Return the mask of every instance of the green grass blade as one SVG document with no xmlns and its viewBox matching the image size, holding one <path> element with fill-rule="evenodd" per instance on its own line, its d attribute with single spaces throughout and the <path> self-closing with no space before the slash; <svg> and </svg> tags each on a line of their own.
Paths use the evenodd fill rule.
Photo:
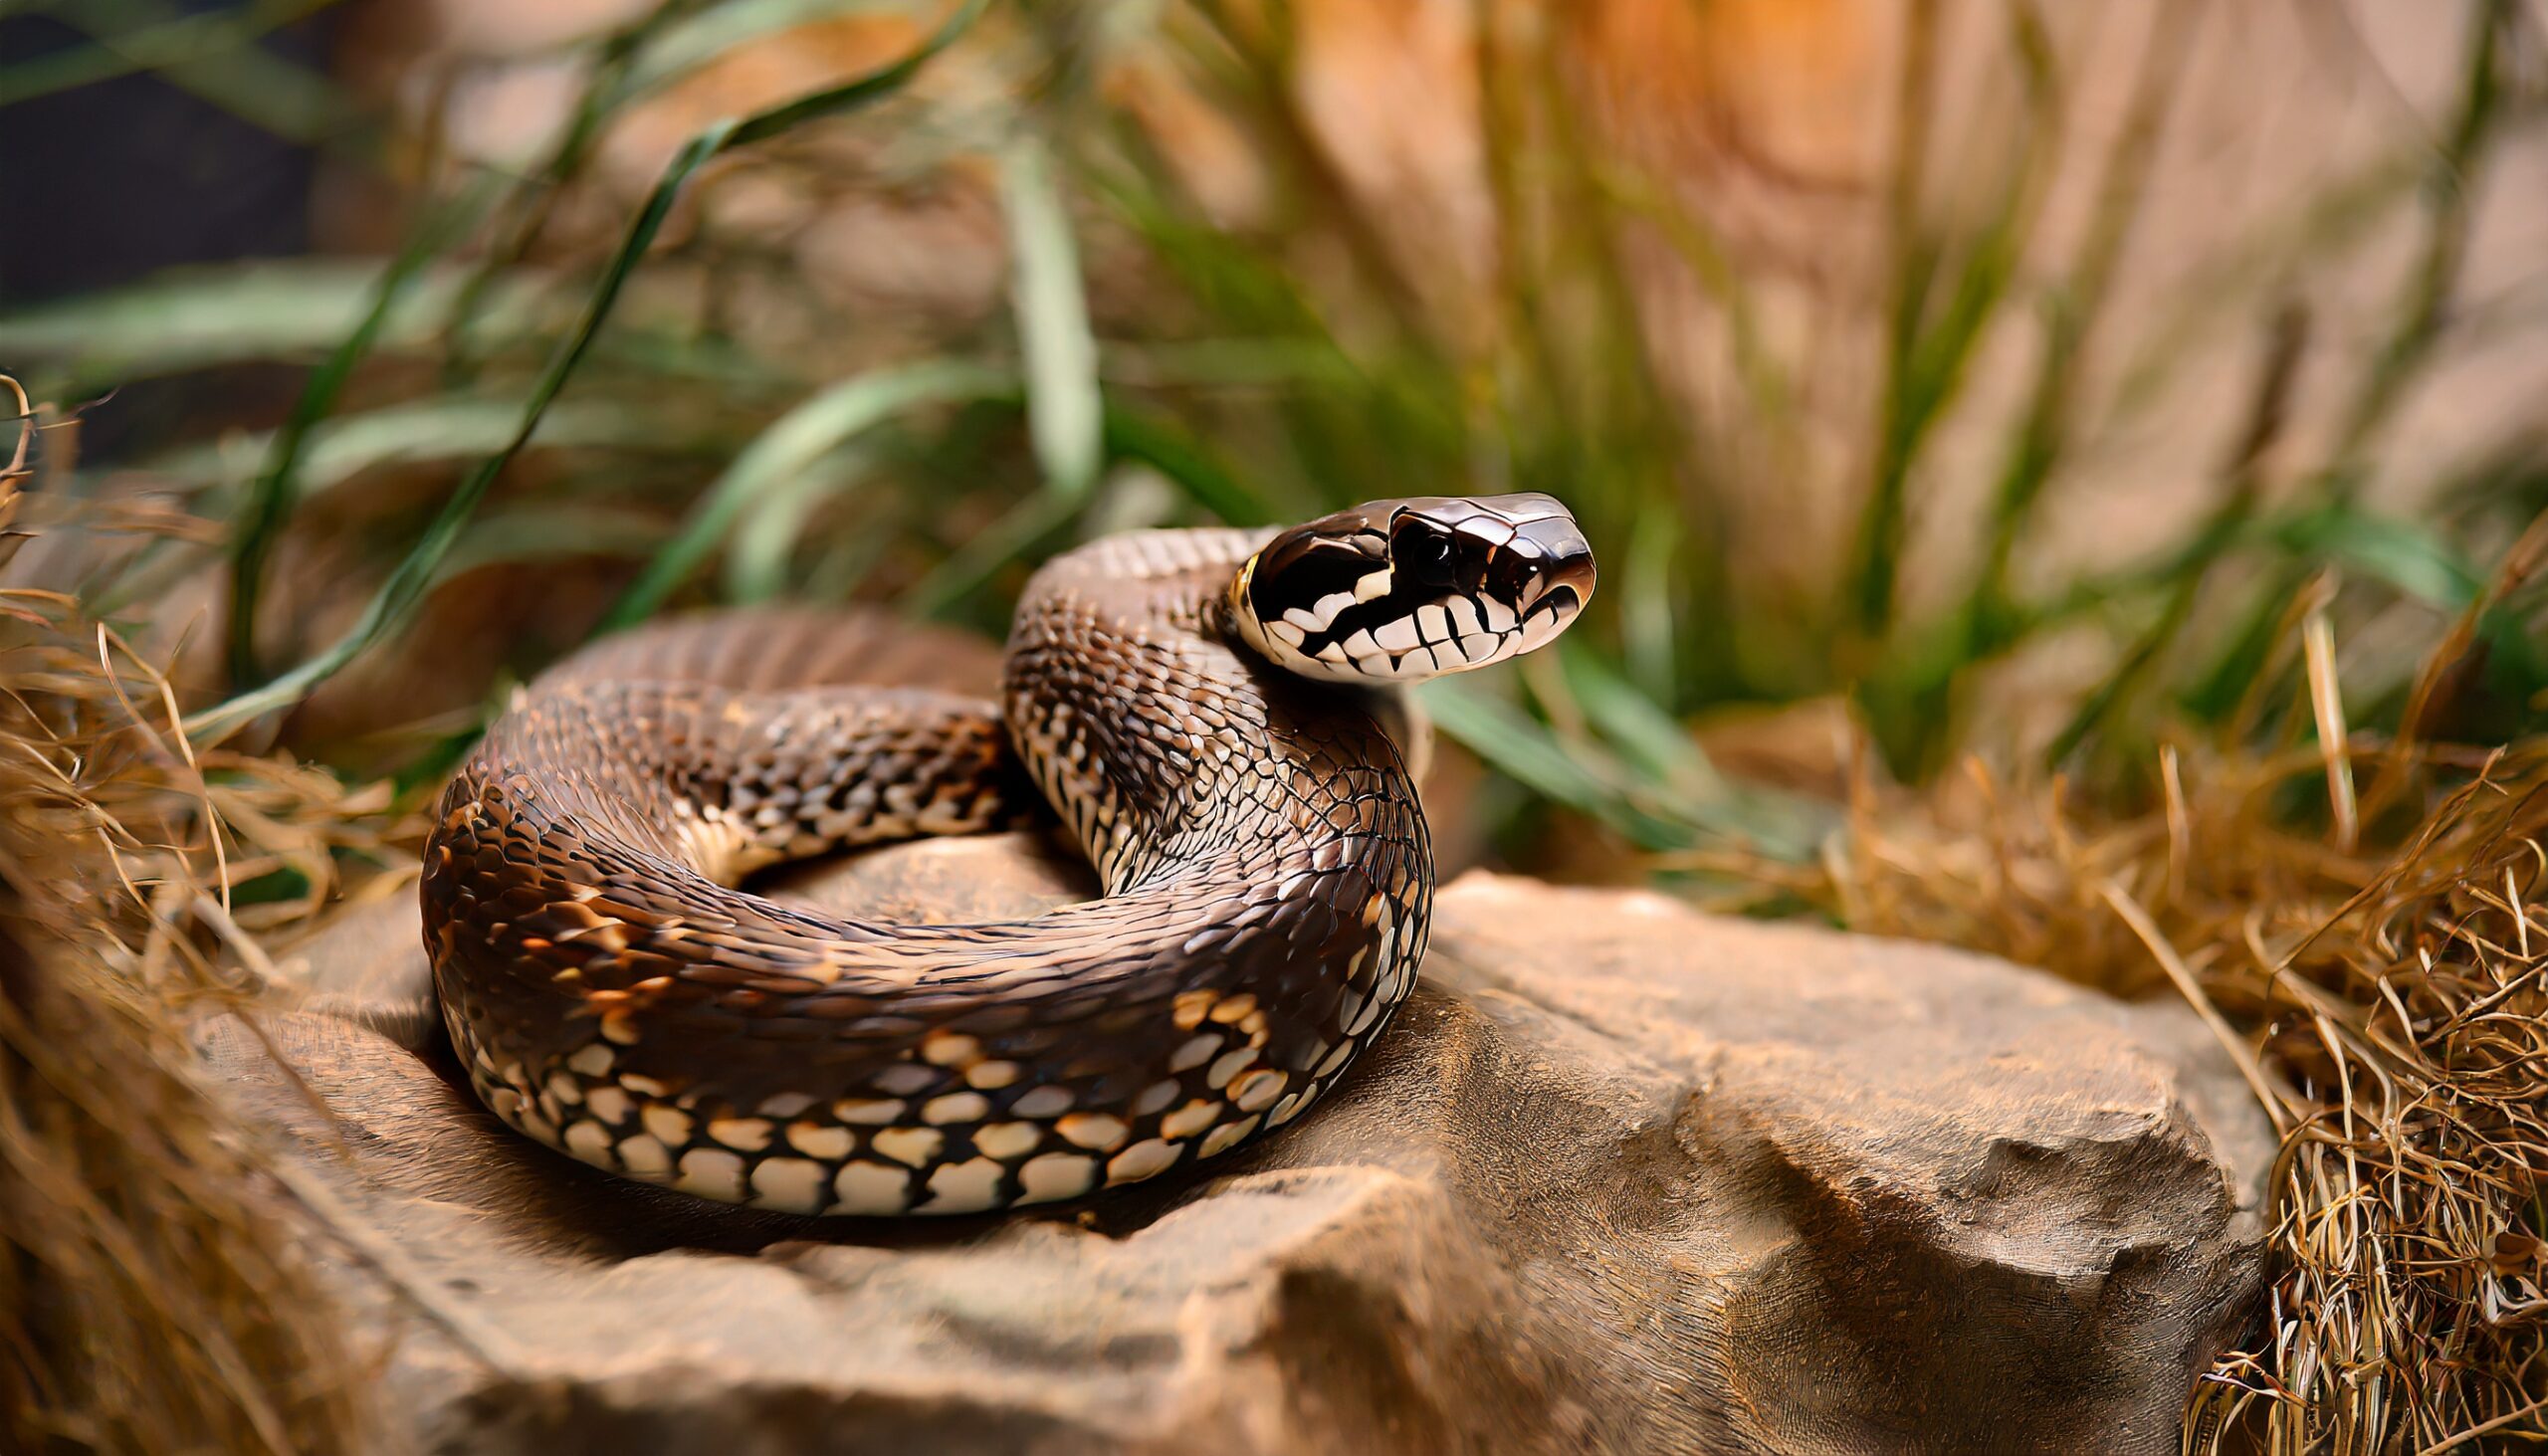
<svg viewBox="0 0 2548 1456">
<path fill-rule="evenodd" d="M 1615 573 L 1616 615 L 1626 665 L 1642 693 L 1669 702 L 1678 686 L 1674 588 L 1676 576 L 1686 581 L 1686 573 L 1675 571 L 1676 560 L 1684 555 L 1683 533 L 1690 519 L 1687 513 L 1674 510 L 1668 499 L 1651 502 L 1641 511 L 1619 570 Z"/>
<path fill-rule="evenodd" d="M 447 205 L 433 209 L 379 278 L 364 315 L 309 380 L 283 427 L 274 433 L 266 465 L 248 491 L 234 520 L 227 652 L 232 680 L 252 684 L 264 676 L 256 655 L 257 617 L 267 563 L 290 516 L 303 449 L 312 429 L 330 412 L 355 368 L 374 347 L 392 312 L 426 265 L 465 233 L 492 195 L 493 186 L 484 179 Z"/>
<path fill-rule="evenodd" d="M 2045 490 L 2070 450 L 2084 384 L 2082 363 L 2104 320 L 2113 283 L 2138 222 L 2194 33 L 2201 22 L 2192 0 L 2162 0 L 2135 68 L 2135 81 L 2123 123 L 2107 145 L 2087 233 L 2044 310 L 2043 341 L 2028 396 L 1994 488 L 1989 541 L 1963 610 L 1969 632 L 1986 635 L 2007 602 L 2011 564 Z M 1975 641 L 1974 652 L 1988 650 L 1985 642 Z"/>
<path fill-rule="evenodd" d="M 55 9 L 56 18 L 88 31 L 100 44 L 64 49 L 0 70 L 0 107 L 138 73 L 157 72 L 161 80 L 277 136 L 304 142 L 319 142 L 344 121 L 348 112 L 335 87 L 322 76 L 254 44 L 257 39 L 338 2 L 334 0 L 265 0 L 237 9 L 190 15 L 155 0 L 85 0 Z"/>
<path fill-rule="evenodd" d="M 1075 242 L 1045 146 L 1030 134 L 1013 140 L 1001 154 L 1000 189 L 1013 255 L 1012 301 L 1024 363 L 1030 439 L 1045 479 L 1071 499 L 1083 500 L 1094 487 L 1103 459 L 1102 403 L 1097 374 L 1097 351 L 1092 337 Z"/>
<path fill-rule="evenodd" d="M 119 17 L 108 6 L 105 15 L 66 9 L 73 20 L 84 20 L 104 34 L 104 43 L 84 48 L 67 48 L 0 70 L 0 106 L 19 104 L 62 92 L 147 71 L 202 62 L 334 4 L 338 0 L 265 0 L 234 11 L 187 14 L 128 6 Z"/>
<path fill-rule="evenodd" d="M 2360 460 L 2426 368 L 2443 334 L 2469 247 L 2480 180 L 2508 101 L 2503 52 L 2521 26 L 2522 9 L 2510 0 L 2480 0 L 2471 21 L 2457 104 L 2448 132 L 2430 159 L 2424 183 L 2425 227 L 2415 266 L 2399 304 L 2397 319 L 2358 385 L 2345 413 L 2342 433 L 2327 471 L 2330 490 L 2345 495 L 2360 472 Z"/>
<path fill-rule="evenodd" d="M 2318 510 L 2305 510 L 2271 523 L 2271 539 L 2304 562 L 2326 562 L 2346 567 L 2444 613 L 2457 614 L 2475 600 L 2483 578 L 2464 554 L 2417 522 L 2337 503 Z"/>
<path fill-rule="evenodd" d="M 1083 504 L 1056 489 L 1046 488 L 1029 495 L 958 547 L 904 595 L 903 608 L 913 616 L 934 617 L 944 614 L 977 590 L 1002 567 L 1023 556 L 1070 521 Z"/>
<path fill-rule="evenodd" d="M 1544 797 L 1606 824 L 1647 850 L 1687 849 L 1696 841 L 1692 831 L 1634 807 L 1606 778 L 1591 769 L 1544 726 L 1518 708 L 1473 685 L 1452 677 L 1427 682 L 1417 691 L 1420 702 L 1438 729 L 1473 752 L 1488 765 Z"/>
<path fill-rule="evenodd" d="M 442 559 L 458 539 L 494 481 L 536 431 L 543 414 L 572 373 L 676 200 L 683 183 L 720 150 L 730 131 L 721 125 L 701 134 L 677 154 L 637 217 L 574 329 L 555 350 L 527 401 L 520 421 L 505 445 L 470 472 L 375 594 L 353 626 L 327 649 L 263 687 L 238 696 L 187 721 L 187 732 L 198 740 L 216 739 L 263 715 L 292 706 L 388 633 L 410 611 L 434 579 Z"/>
<path fill-rule="evenodd" d="M 217 738 L 267 713 L 291 706 L 381 638 L 412 609 L 493 483 L 535 432 L 541 418 L 584 355 L 692 175 L 723 151 L 893 95 L 971 24 L 987 0 L 972 0 L 907 56 L 860 79 L 737 120 L 719 121 L 700 132 L 672 158 L 610 261 L 570 334 L 553 353 L 531 391 L 518 427 L 503 449 L 486 459 L 465 479 L 372 599 L 353 627 L 323 652 L 262 688 L 238 696 L 188 721 L 187 729 L 197 739 Z"/>
<path fill-rule="evenodd" d="M 2502 43 L 2515 24 L 2516 8 L 2505 0 L 2482 0 L 2470 22 L 2457 108 L 2447 135 L 2426 160 L 2422 181 L 2425 224 L 2416 262 L 2392 323 L 2342 415 L 2338 438 L 2314 476 L 2315 498 L 2331 509 L 2350 505 L 2367 475 L 2372 446 L 2433 357 L 2464 264 L 2474 201 L 2490 146 L 2499 133 L 2504 100 Z M 2228 637 L 2228 645 L 2182 699 L 2199 718 L 2226 716 L 2244 701 L 2269 649 L 2284 606 L 2303 583 L 2305 567 L 2296 563 L 2284 567 Z"/>
<path fill-rule="evenodd" d="M 1612 783 L 1612 791 L 1667 823 L 1687 826 L 1693 837 L 1717 837 L 1741 841 L 1757 852 L 1794 862 L 1808 858 L 1835 823 L 1836 809 L 1791 794 L 1736 783 L 1721 775 L 1686 724 L 1639 690 L 1589 646 L 1570 642 L 1558 648 L 1564 690 L 1608 754 L 1616 756 L 1627 781 Z"/>
<path fill-rule="evenodd" d="M 967 32 L 988 6 L 988 0 L 964 0 L 927 40 L 900 59 L 852 81 L 755 112 L 736 124 L 718 149 L 744 146 L 783 133 L 809 121 L 841 113 L 885 100 L 900 92 L 936 57 Z"/>
<path fill-rule="evenodd" d="M 1697 802 L 1723 794 L 1725 783 L 1685 726 L 1590 650 L 1570 643 L 1561 646 L 1559 658 L 1567 690 L 1595 731 L 1619 751 L 1628 764 L 1677 799 Z"/>
<path fill-rule="evenodd" d="M 738 47 L 766 36 L 843 15 L 906 9 L 890 0 L 725 0 L 697 13 L 660 21 L 636 52 L 625 76 L 609 102 L 614 106 L 672 85 Z"/>
<path fill-rule="evenodd" d="M 786 594 L 795 553 L 804 540 L 806 520 L 819 502 L 847 491 L 875 469 L 875 461 L 853 449 L 836 451 L 815 462 L 792 479 L 782 481 L 740 519 L 734 529 L 725 562 L 724 595 L 735 604 L 774 601 Z"/>
<path fill-rule="evenodd" d="M 1277 520 L 1279 514 L 1260 492 L 1243 481 L 1203 443 L 1168 415 L 1135 409 L 1110 400 L 1104 412 L 1105 444 L 1113 456 L 1150 465 L 1197 505 L 1225 523 L 1236 525 L 1267 524 Z"/>
<path fill-rule="evenodd" d="M 1880 640 L 1893 628 L 1903 551 L 1908 543 L 1913 475 L 1932 431 L 1950 410 L 2030 241 L 2057 147 L 2060 117 L 2056 71 L 2039 16 L 2027 4 L 2011 7 L 2013 44 L 2027 91 L 2019 154 L 1991 218 L 1964 253 L 1951 261 L 1918 213 L 1933 75 L 1928 75 L 1939 7 L 1927 2 L 1914 10 L 1916 47 L 1907 53 L 1890 220 L 1896 235 L 1895 277 L 1882 399 L 1870 483 L 1853 549 L 1849 583 L 1855 629 L 1865 642 Z"/>
<path fill-rule="evenodd" d="M 30 391 L 69 396 L 106 386 L 249 360 L 310 356 L 332 347 L 361 324 L 380 287 L 384 264 L 315 261 L 282 263 L 263 262 L 174 270 L 128 287 L 0 315 L 0 358 L 43 361 L 49 367 Z M 412 346 L 430 336 L 453 296 L 456 280 L 434 269 L 410 287 L 384 317 L 375 336 L 375 348 Z M 495 305 L 515 317 L 538 318 L 540 291 L 525 283 L 501 291 Z"/>
<path fill-rule="evenodd" d="M 374 469 L 446 461 L 501 450 L 518 423 L 524 405 L 520 399 L 435 398 L 322 421 L 311 428 L 292 479 L 294 500 L 305 500 Z M 664 417 L 616 400 L 582 400 L 557 403 L 544 416 L 527 448 L 561 449 L 598 448 L 652 452 L 684 452 L 710 449 L 711 440 L 698 423 Z M 149 473 L 182 486 L 216 488 L 252 480 L 242 457 L 270 458 L 276 436 L 270 432 L 170 453 L 149 462 Z"/>
<path fill-rule="evenodd" d="M 1730 259 L 1725 244 L 1710 223 L 1650 179 L 1612 162 L 1593 166 L 1592 182 L 1610 205 L 1653 227 L 1677 258 L 1688 276 L 1727 318 L 1735 377 L 1747 390 L 1746 404 L 1758 414 L 1765 429 L 1785 441 L 1796 430 L 1795 391 L 1787 366 L 1768 343 L 1751 278 Z"/>
<path fill-rule="evenodd" d="M 743 449 L 704 495 L 687 520 L 608 611 L 598 631 L 622 629 L 654 613 L 728 535 L 747 509 L 788 485 L 852 438 L 884 421 L 921 406 L 1012 395 L 1018 386 L 1014 376 L 997 369 L 956 360 L 937 360 L 856 376 L 817 394 L 783 416 Z"/>
<path fill-rule="evenodd" d="M 445 581 L 483 567 L 597 557 L 628 558 L 642 556 L 659 538 L 659 520 L 647 512 L 611 507 L 595 501 L 543 501 L 492 512 L 471 524 L 436 569 L 436 581 Z"/>
<path fill-rule="evenodd" d="M 597 48 L 573 105 L 539 163 L 530 170 L 526 187 L 510 198 L 509 214 L 498 229 L 499 241 L 485 251 L 454 299 L 442 338 L 446 385 L 458 385 L 471 377 L 480 363 L 473 337 L 492 284 L 502 271 L 520 265 L 545 230 L 562 199 L 583 172 L 606 125 L 630 95 L 627 78 L 640 61 L 640 54 L 665 28 L 677 25 L 706 0 L 657 0 L 649 9 L 605 38 Z"/>
</svg>

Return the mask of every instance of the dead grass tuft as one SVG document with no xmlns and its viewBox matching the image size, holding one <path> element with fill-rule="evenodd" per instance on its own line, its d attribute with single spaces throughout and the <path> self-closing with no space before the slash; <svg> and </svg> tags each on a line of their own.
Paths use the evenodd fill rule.
<svg viewBox="0 0 2548 1456">
<path fill-rule="evenodd" d="M 339 882 L 338 858 L 371 855 L 389 867 L 385 791 L 346 794 L 330 776 L 286 762 L 195 750 L 184 738 L 166 680 L 61 595 L 0 590 L 0 1450 L 328 1453 L 364 1448 L 363 1368 L 299 1248 L 315 1227 L 222 1104 L 196 1081 L 184 1028 L 237 996 L 261 961 L 250 933 L 309 915 Z M 4 521 L 15 468 L 0 480 L 0 526 Z"/>
</svg>

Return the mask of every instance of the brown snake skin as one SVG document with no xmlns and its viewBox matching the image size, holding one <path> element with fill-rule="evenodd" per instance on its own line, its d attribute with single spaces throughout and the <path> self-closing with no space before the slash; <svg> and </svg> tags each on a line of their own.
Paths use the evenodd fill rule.
<svg viewBox="0 0 2548 1456">
<path fill-rule="evenodd" d="M 1424 947 L 1434 876 L 1425 822 L 1398 742 L 1393 682 L 1498 661 L 1556 636 L 1590 596 L 1592 557 L 1563 507 L 1533 496 L 1378 503 L 1285 531 L 1158 530 L 1108 537 L 1054 559 L 1027 586 L 1009 638 L 1001 705 L 943 693 L 852 686 L 816 615 L 738 613 L 674 622 L 603 641 L 545 674 L 491 730 L 445 792 L 422 878 L 425 937 L 445 1018 L 478 1097 L 510 1126 L 586 1163 L 715 1199 L 806 1214 L 956 1214 L 1072 1198 L 1213 1155 L 1303 1113 L 1379 1035 L 1409 988 Z M 1056 808 L 1101 875 L 1104 897 L 1014 924 L 909 926 L 827 919 L 731 887 L 772 861 L 920 835 L 974 832 L 1032 814 L 1039 798 Z"/>
</svg>

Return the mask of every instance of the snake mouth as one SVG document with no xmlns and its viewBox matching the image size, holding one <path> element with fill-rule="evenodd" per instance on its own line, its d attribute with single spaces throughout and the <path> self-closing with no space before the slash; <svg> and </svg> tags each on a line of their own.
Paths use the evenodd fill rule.
<svg viewBox="0 0 2548 1456">
<path fill-rule="evenodd" d="M 1301 676 L 1353 683 L 1403 682 L 1490 666 L 1544 645 L 1571 623 L 1588 602 L 1595 575 L 1590 545 L 1562 504 L 1545 495 L 1426 499 L 1373 503 L 1297 527 L 1262 548 L 1237 574 L 1231 599 L 1241 637 L 1267 661 Z"/>
<path fill-rule="evenodd" d="M 1585 603 L 1575 585 L 1558 583 L 1542 593 L 1521 615 L 1519 643 L 1512 654 L 1517 656 L 1537 649 L 1555 638 L 1579 615 Z"/>
<path fill-rule="evenodd" d="M 1542 593 L 1522 615 L 1526 627 L 1542 622 L 1553 622 L 1561 625 L 1578 614 L 1585 604 L 1577 589 L 1570 584 L 1559 584 Z"/>
</svg>

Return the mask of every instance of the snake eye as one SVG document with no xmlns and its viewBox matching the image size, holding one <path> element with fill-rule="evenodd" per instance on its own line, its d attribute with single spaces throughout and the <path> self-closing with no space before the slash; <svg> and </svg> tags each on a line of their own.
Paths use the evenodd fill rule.
<svg viewBox="0 0 2548 1456">
<path fill-rule="evenodd" d="M 1393 552 L 1396 566 L 1407 571 L 1416 580 L 1427 585 L 1447 583 L 1451 574 L 1452 545 L 1446 533 L 1427 529 L 1405 531 Z"/>
</svg>

